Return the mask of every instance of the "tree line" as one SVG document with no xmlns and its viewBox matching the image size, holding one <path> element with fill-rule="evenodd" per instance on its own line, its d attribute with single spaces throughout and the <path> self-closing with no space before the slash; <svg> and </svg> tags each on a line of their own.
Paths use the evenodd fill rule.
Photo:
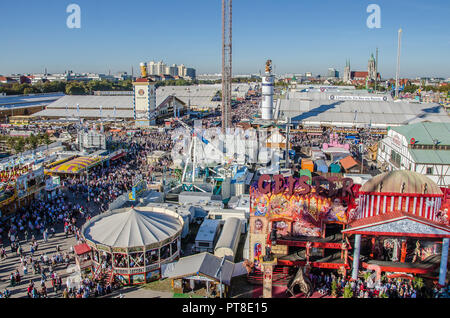
<svg viewBox="0 0 450 318">
<path fill-rule="evenodd" d="M 91 95 L 95 91 L 132 91 L 133 87 L 131 79 L 114 82 L 106 80 L 92 80 L 88 82 L 76 81 L 67 81 L 40 82 L 33 84 L 26 83 L 22 84 L 17 83 L 0 85 L 0 93 L 6 93 L 6 95 L 20 95 L 35 94 L 50 93 L 63 92 L 68 95 Z M 179 79 L 177 80 L 156 81 L 155 85 L 156 87 L 165 86 L 185 86 L 203 84 L 217 84 L 221 83 L 221 80 L 191 80 Z M 258 79 L 250 78 L 234 78 L 232 83 L 245 83 L 258 81 Z"/>
<path fill-rule="evenodd" d="M 28 137 L 14 136 L 0 135 L 0 141 L 5 142 L 7 147 L 8 147 L 10 152 L 13 151 L 17 154 L 22 152 L 26 150 L 30 150 L 35 149 L 40 146 L 46 144 L 44 145 L 49 145 L 52 141 L 47 133 L 40 133 L 36 135 L 32 134 Z"/>
</svg>

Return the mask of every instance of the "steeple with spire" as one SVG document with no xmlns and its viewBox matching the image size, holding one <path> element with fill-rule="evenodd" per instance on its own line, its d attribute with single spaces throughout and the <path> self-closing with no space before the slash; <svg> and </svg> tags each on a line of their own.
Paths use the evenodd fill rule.
<svg viewBox="0 0 450 318">
<path fill-rule="evenodd" d="M 372 53 L 368 63 L 368 76 L 369 80 L 375 80 L 377 76 L 376 64 L 375 59 L 373 53 Z"/>
<path fill-rule="evenodd" d="M 346 60 L 346 66 L 344 70 L 343 80 L 346 84 L 347 83 L 351 81 L 351 72 L 350 59 Z"/>
</svg>

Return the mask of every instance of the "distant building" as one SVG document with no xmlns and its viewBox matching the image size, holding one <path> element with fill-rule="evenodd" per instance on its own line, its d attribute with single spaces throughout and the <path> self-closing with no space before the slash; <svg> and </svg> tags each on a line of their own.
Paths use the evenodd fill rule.
<svg viewBox="0 0 450 318">
<path fill-rule="evenodd" d="M 369 58 L 367 71 L 351 71 L 350 60 L 346 61 L 346 66 L 344 71 L 343 82 L 356 85 L 362 85 L 368 82 L 374 82 L 377 78 L 379 82 L 381 79 L 380 73 L 377 73 L 377 68 L 375 59 L 372 53 L 370 58 Z"/>
<path fill-rule="evenodd" d="M 330 68 L 328 69 L 327 78 L 339 78 L 339 72 L 337 70 L 333 68 Z"/>
<path fill-rule="evenodd" d="M 196 70 L 192 68 L 187 68 L 186 71 L 186 73 L 185 77 L 187 77 L 193 80 L 194 79 L 196 78 Z"/>
<path fill-rule="evenodd" d="M 182 77 L 186 76 L 186 68 L 184 64 L 183 64 L 179 66 L 178 67 L 178 75 Z"/>
<path fill-rule="evenodd" d="M 0 76 L 0 83 L 5 84 L 12 84 L 17 83 L 17 81 L 10 77 Z"/>
<path fill-rule="evenodd" d="M 102 133 L 94 130 L 90 130 L 86 132 L 84 131 L 79 131 L 78 134 L 78 144 L 80 151 L 93 150 L 102 150 L 106 149 L 106 138 L 105 134 Z"/>
<path fill-rule="evenodd" d="M 172 64 L 172 66 L 166 65 L 163 61 L 157 62 L 152 61 L 147 64 L 148 76 L 153 77 L 160 76 L 162 80 L 167 80 L 168 78 L 162 76 L 169 75 L 173 79 L 177 77 L 195 79 L 196 77 L 196 70 L 192 68 L 187 68 L 184 64 L 180 65 Z"/>
<path fill-rule="evenodd" d="M 350 60 L 349 60 L 347 61 L 346 62 L 346 66 L 344 70 L 344 72 L 343 79 L 344 83 L 350 83 L 351 81 L 351 71 Z"/>
<path fill-rule="evenodd" d="M 164 74 L 169 75 L 173 77 L 178 76 L 178 68 L 176 64 L 171 65 L 173 66 L 167 67 L 166 68 L 166 73 Z"/>
</svg>

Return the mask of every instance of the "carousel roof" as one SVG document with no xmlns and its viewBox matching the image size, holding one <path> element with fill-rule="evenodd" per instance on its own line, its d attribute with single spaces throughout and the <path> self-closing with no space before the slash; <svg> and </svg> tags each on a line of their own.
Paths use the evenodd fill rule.
<svg viewBox="0 0 450 318">
<path fill-rule="evenodd" d="M 443 193 L 436 183 L 426 176 L 409 170 L 397 170 L 380 174 L 374 177 L 363 185 L 360 190 L 360 192 L 396 193 L 414 194 L 437 195 L 442 195 Z"/>
<path fill-rule="evenodd" d="M 182 229 L 182 225 L 177 217 L 164 213 L 142 210 L 138 208 L 128 208 L 130 209 L 118 210 L 103 215 L 98 219 L 87 225 L 83 232 L 85 238 L 99 244 L 105 245 L 113 248 L 118 247 L 126 248 L 151 245 L 165 240 L 174 236 Z"/>
</svg>

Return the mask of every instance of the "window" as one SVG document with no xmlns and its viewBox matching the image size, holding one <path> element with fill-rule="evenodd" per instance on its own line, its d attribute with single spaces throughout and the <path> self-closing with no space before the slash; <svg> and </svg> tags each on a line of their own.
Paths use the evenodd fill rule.
<svg viewBox="0 0 450 318">
<path fill-rule="evenodd" d="M 426 174 L 428 175 L 432 175 L 433 173 L 433 167 L 427 167 L 426 170 Z"/>
<path fill-rule="evenodd" d="M 164 246 L 160 249 L 160 259 L 162 260 L 168 258 L 170 255 L 170 243 Z"/>
<path fill-rule="evenodd" d="M 215 215 L 215 218 L 213 219 L 220 220 L 222 219 L 222 215 Z"/>
<path fill-rule="evenodd" d="M 172 242 L 171 245 L 171 251 L 172 255 L 176 254 L 176 253 L 178 250 L 178 240 L 176 240 Z"/>
<path fill-rule="evenodd" d="M 201 247 L 210 247 L 210 243 L 206 242 L 200 242 L 197 244 Z"/>
<path fill-rule="evenodd" d="M 400 167 L 401 157 L 401 155 L 395 151 L 393 150 L 391 151 L 391 155 L 390 162 L 395 165 L 398 169 Z"/>
</svg>

